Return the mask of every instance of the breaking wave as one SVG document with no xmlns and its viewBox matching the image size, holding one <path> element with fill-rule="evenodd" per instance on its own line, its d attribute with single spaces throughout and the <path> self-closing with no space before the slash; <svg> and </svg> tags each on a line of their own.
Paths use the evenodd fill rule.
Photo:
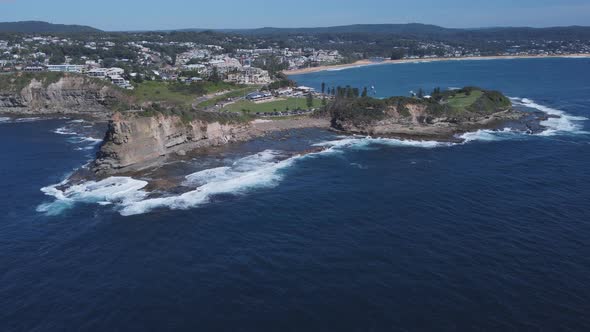
<svg viewBox="0 0 590 332">
<path fill-rule="evenodd" d="M 589 120 L 585 117 L 570 115 L 563 111 L 539 104 L 530 99 L 524 98 L 511 98 L 514 104 L 537 110 L 547 114 L 552 117 L 540 123 L 543 126 L 547 128 L 547 129 L 536 135 L 545 136 L 553 136 L 561 134 L 587 134 L 588 132 L 582 130 L 583 127 L 580 121 Z"/>
<path fill-rule="evenodd" d="M 84 120 L 74 120 L 69 122 L 70 124 L 56 129 L 51 132 L 59 135 L 70 136 L 67 140 L 70 143 L 76 145 L 75 150 L 79 151 L 92 150 L 100 143 L 102 142 L 102 139 L 95 138 L 83 135 L 72 128 L 74 126 L 78 125 L 79 128 L 80 124 L 84 122 Z M 78 129 L 84 129 L 84 126 Z M 92 128 L 92 126 L 89 127 Z"/>
<path fill-rule="evenodd" d="M 65 126 L 63 127 L 61 127 L 54 130 L 53 133 L 55 133 L 61 135 L 77 135 L 79 134 L 74 131 L 73 131 Z"/>
<path fill-rule="evenodd" d="M 45 118 L 36 117 L 20 118 L 0 117 L 0 123 L 18 123 L 33 122 L 42 120 Z"/>
<path fill-rule="evenodd" d="M 373 145 L 382 145 L 402 147 L 414 147 L 427 148 L 448 147 L 454 145 L 455 143 L 448 142 L 430 141 L 407 140 L 391 138 L 376 138 L 355 136 L 357 137 L 348 137 L 337 140 L 330 141 L 314 144 L 314 146 L 328 148 L 321 153 L 336 153 L 341 152 L 345 149 L 349 148 L 358 149 L 366 149 Z"/>
<path fill-rule="evenodd" d="M 475 141 L 481 141 L 486 142 L 506 140 L 522 138 L 524 134 L 523 132 L 514 130 L 510 128 L 505 128 L 502 130 L 490 130 L 484 129 L 473 132 L 468 132 L 458 136 L 459 138 L 463 140 L 463 144 Z"/>
<path fill-rule="evenodd" d="M 186 176 L 182 184 L 188 191 L 182 194 L 155 197 L 145 190 L 148 182 L 127 177 L 112 177 L 97 182 L 91 181 L 69 186 L 67 181 L 41 189 L 45 194 L 54 198 L 53 202 L 39 205 L 37 211 L 50 215 L 57 215 L 78 203 L 87 203 L 103 205 L 112 205 L 121 215 L 128 216 L 146 213 L 158 208 L 179 209 L 186 209 L 198 207 L 210 202 L 213 197 L 224 194 L 237 195 L 244 194 L 253 189 L 275 187 L 284 177 L 281 171 L 291 166 L 299 159 L 321 155 L 339 154 L 351 149 L 362 150 L 371 149 L 377 146 L 407 147 L 431 149 L 467 144 L 476 141 L 485 142 L 518 139 L 523 139 L 530 135 L 516 129 L 506 128 L 502 130 L 480 130 L 456 136 L 463 142 L 448 142 L 409 140 L 390 138 L 377 138 L 357 136 L 341 136 L 334 140 L 313 144 L 323 150 L 303 155 L 286 155 L 280 151 L 268 150 L 239 159 L 229 165 L 199 171 Z M 538 104 L 529 99 L 512 98 L 515 104 L 538 110 L 553 116 L 541 124 L 547 128 L 536 136 L 550 136 L 562 133 L 582 133 L 580 121 L 587 120 L 583 117 L 572 116 L 562 111 Z M 69 135 L 79 143 L 84 141 L 96 144 L 102 140 L 81 136 L 66 127 L 56 129 L 57 134 Z"/>
<path fill-rule="evenodd" d="M 279 171 L 292 165 L 294 161 L 304 156 L 297 156 L 286 158 L 281 152 L 268 150 L 239 159 L 230 166 L 204 170 L 188 175 L 183 185 L 194 189 L 180 195 L 152 198 L 148 198 L 149 193 L 144 190 L 148 182 L 127 177 L 111 177 L 98 182 L 90 181 L 63 189 L 67 182 L 46 187 L 42 189 L 45 194 L 54 198 L 54 202 L 40 205 L 36 210 L 49 215 L 57 215 L 77 202 L 105 205 L 114 205 L 121 215 L 127 216 L 145 213 L 157 208 L 186 209 L 196 207 L 209 202 L 213 196 L 223 194 L 239 195 L 256 188 L 272 187 L 278 184 L 282 177 Z"/>
<path fill-rule="evenodd" d="M 144 181 L 134 179 L 127 177 L 111 177 L 98 182 L 90 181 L 71 186 L 65 189 L 59 188 L 67 185 L 68 181 L 66 180 L 58 184 L 42 188 L 41 191 L 47 195 L 55 198 L 55 202 L 43 204 L 37 207 L 37 211 L 50 215 L 58 215 L 66 209 L 70 208 L 76 203 L 94 203 L 102 205 L 119 204 L 125 205 L 133 201 L 141 200 L 146 197 L 148 193 L 142 190 L 148 183 Z"/>
</svg>

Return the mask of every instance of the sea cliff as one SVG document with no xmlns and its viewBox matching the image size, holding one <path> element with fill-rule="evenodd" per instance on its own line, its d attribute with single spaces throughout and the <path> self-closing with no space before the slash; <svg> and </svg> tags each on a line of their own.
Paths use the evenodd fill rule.
<svg viewBox="0 0 590 332">
<path fill-rule="evenodd" d="M 106 119 L 114 108 L 125 103 L 127 97 L 123 91 L 106 82 L 80 75 L 56 73 L 30 74 L 23 73 L 18 75 L 5 75 L 0 77 L 0 114 L 27 115 L 75 114 Z"/>
<path fill-rule="evenodd" d="M 99 175 L 106 175 L 136 170 L 153 165 L 167 156 L 175 154 L 183 154 L 194 149 L 217 146 L 250 139 L 253 135 L 251 123 L 235 121 L 222 121 L 195 119 L 188 121 L 179 116 L 158 114 L 150 116 L 144 116 L 130 113 L 126 114 L 116 113 L 110 121 L 103 143 L 92 166 L 92 170 Z"/>
<path fill-rule="evenodd" d="M 339 96 L 329 107 L 327 112 L 331 118 L 331 124 L 333 129 L 349 133 L 379 136 L 397 136 L 417 138 L 450 139 L 457 133 L 480 129 L 491 126 L 499 122 L 520 119 L 524 114 L 514 110 L 509 99 L 500 93 L 476 88 L 464 88 L 459 90 L 440 92 L 424 98 L 394 97 L 387 99 L 376 99 L 368 97 L 348 98 Z"/>
</svg>

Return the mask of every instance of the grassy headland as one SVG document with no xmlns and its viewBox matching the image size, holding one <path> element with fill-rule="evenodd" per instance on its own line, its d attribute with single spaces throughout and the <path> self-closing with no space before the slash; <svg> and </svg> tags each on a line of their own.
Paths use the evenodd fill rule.
<svg viewBox="0 0 590 332">
<path fill-rule="evenodd" d="M 394 97 L 383 99 L 377 99 L 369 97 L 336 97 L 335 101 L 326 109 L 334 120 L 354 123 L 355 125 L 366 124 L 382 120 L 388 117 L 395 117 L 401 119 L 411 119 L 418 116 L 426 123 L 433 118 L 452 118 L 459 122 L 465 119 L 487 116 L 511 108 L 511 100 L 499 92 L 486 90 L 475 87 L 467 87 L 462 89 L 446 91 L 435 90 L 430 98 Z"/>
</svg>

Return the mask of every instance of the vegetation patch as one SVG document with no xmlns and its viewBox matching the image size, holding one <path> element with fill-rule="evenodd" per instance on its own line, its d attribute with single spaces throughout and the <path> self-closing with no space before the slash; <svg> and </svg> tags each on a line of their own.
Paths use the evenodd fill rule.
<svg viewBox="0 0 590 332">
<path fill-rule="evenodd" d="M 382 100 L 369 97 L 356 97 L 340 91 L 334 100 L 327 109 L 333 121 L 350 122 L 356 126 L 370 124 L 387 118 L 387 108 L 394 107 L 402 118 L 407 118 L 411 116 L 409 105 L 420 106 L 424 107 L 427 117 L 450 117 L 458 119 L 491 114 L 511 108 L 511 101 L 500 92 L 485 90 L 473 87 L 467 87 L 462 89 L 442 92 L 438 89 L 433 92 L 431 98 L 403 97 L 394 97 Z"/>
<path fill-rule="evenodd" d="M 243 86 L 222 82 L 211 82 L 207 81 L 201 82 L 196 82 L 188 84 L 176 82 L 146 81 L 136 85 L 135 89 L 130 93 L 136 98 L 138 103 L 155 102 L 159 102 L 177 106 L 186 106 L 191 105 L 200 97 L 209 94 L 230 90 L 237 90 L 244 89 Z"/>
<path fill-rule="evenodd" d="M 33 79 L 42 82 L 43 86 L 46 87 L 53 83 L 57 82 L 67 74 L 58 72 L 41 72 L 37 73 L 22 73 L 14 74 L 0 75 L 0 91 L 5 92 L 16 92 L 20 91 L 28 85 L 30 84 Z"/>
<path fill-rule="evenodd" d="M 231 112 L 238 112 L 255 114 L 256 113 L 267 113 L 282 112 L 292 110 L 304 110 L 309 109 L 308 104 L 308 100 L 305 98 L 287 98 L 287 99 L 256 103 L 249 101 L 240 101 L 226 106 L 222 109 Z M 312 108 L 317 108 L 321 107 L 322 103 L 320 99 L 314 99 L 312 102 Z"/>
<path fill-rule="evenodd" d="M 248 86 L 246 87 L 238 88 L 226 93 L 198 104 L 197 107 L 201 109 L 211 107 L 217 104 L 223 103 L 229 99 L 234 98 L 243 97 L 252 92 L 258 91 L 261 86 Z"/>
</svg>

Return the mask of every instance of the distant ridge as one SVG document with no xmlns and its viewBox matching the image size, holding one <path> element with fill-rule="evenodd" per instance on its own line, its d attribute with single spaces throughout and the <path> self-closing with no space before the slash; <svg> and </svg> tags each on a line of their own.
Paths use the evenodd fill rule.
<svg viewBox="0 0 590 332">
<path fill-rule="evenodd" d="M 516 40 L 551 39 L 570 41 L 590 39 L 590 26 L 572 26 L 539 28 L 523 27 L 456 28 L 448 28 L 429 24 L 410 23 L 406 24 L 360 24 L 324 27 L 290 28 L 283 28 L 269 27 L 249 29 L 209 29 L 199 28 L 160 30 L 108 31 L 112 33 L 165 32 L 202 32 L 207 31 L 255 36 L 275 36 L 279 37 L 291 35 L 346 35 L 350 34 L 363 35 L 389 35 L 401 38 L 411 38 L 429 40 L 460 41 L 467 40 L 508 39 Z M 0 33 L 6 32 L 21 33 L 94 33 L 103 31 L 89 26 L 77 25 L 54 24 L 40 21 L 23 21 L 21 22 L 0 22 Z"/>
<path fill-rule="evenodd" d="M 80 33 L 101 32 L 101 30 L 88 26 L 76 25 L 54 24 L 41 21 L 22 21 L 20 22 L 0 22 L 0 32 L 21 33 Z"/>
<path fill-rule="evenodd" d="M 305 34 L 383 34 L 417 38 L 449 40 L 471 38 L 477 39 L 498 38 L 510 39 L 545 38 L 549 39 L 554 38 L 562 40 L 577 40 L 590 38 L 590 27 L 584 26 L 551 27 L 543 28 L 519 27 L 464 28 L 447 28 L 434 25 L 415 23 L 407 24 L 361 24 L 327 27 L 297 28 L 282 28 L 268 27 L 253 29 L 208 29 L 214 31 L 259 36 L 271 36 Z M 176 31 L 192 32 L 203 31 L 207 29 L 177 29 Z"/>
</svg>

